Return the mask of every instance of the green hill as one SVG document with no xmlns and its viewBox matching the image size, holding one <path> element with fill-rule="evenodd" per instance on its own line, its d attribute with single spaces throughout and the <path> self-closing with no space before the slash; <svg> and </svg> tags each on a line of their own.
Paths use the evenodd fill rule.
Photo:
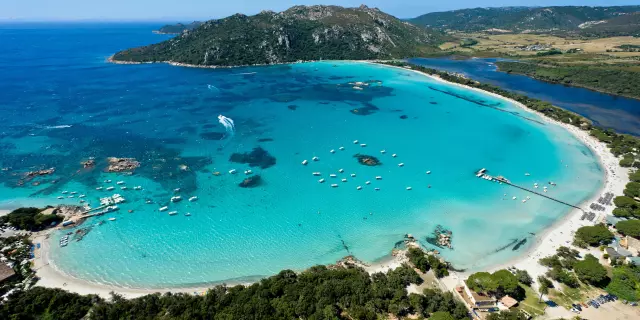
<svg viewBox="0 0 640 320">
<path fill-rule="evenodd" d="M 495 29 L 512 32 L 540 32 L 554 30 L 568 31 L 575 30 L 580 30 L 580 26 L 584 24 L 596 23 L 603 20 L 620 18 L 626 14 L 640 11 L 640 6 L 589 7 L 585 6 L 559 6 L 555 7 L 510 7 L 465 9 L 452 11 L 429 13 L 410 20 L 413 24 L 441 29 L 470 32 L 475 31 L 483 31 Z"/>
<path fill-rule="evenodd" d="M 179 34 L 187 30 L 192 30 L 198 27 L 203 23 L 199 21 L 195 21 L 186 25 L 181 23 L 178 23 L 174 25 L 166 25 L 162 27 L 155 31 L 156 33 L 165 34 Z"/>
<path fill-rule="evenodd" d="M 356 60 L 397 58 L 419 56 L 429 52 L 438 51 L 437 44 L 441 43 L 444 37 L 442 33 L 422 28 L 400 20 L 377 9 L 364 6 L 357 8 L 346 8 L 335 6 L 296 6 L 280 13 L 265 11 L 253 16 L 238 14 L 223 19 L 207 21 L 194 30 L 185 32 L 175 38 L 153 45 L 125 50 L 117 53 L 112 57 L 112 61 L 131 62 L 155 62 L 166 61 L 196 65 L 219 66 L 230 66 L 283 63 L 304 60 L 330 60 L 349 59 Z"/>
<path fill-rule="evenodd" d="M 640 12 L 623 15 L 607 20 L 602 21 L 598 23 L 583 27 L 580 33 L 587 36 L 596 37 L 624 36 L 628 35 L 640 37 Z"/>
</svg>

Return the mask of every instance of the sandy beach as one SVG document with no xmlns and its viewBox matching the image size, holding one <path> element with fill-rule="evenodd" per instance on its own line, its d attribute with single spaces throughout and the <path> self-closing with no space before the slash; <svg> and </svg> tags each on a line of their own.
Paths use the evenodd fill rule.
<svg viewBox="0 0 640 320">
<path fill-rule="evenodd" d="M 202 287 L 155 289 L 146 289 L 126 288 L 100 284 L 79 279 L 63 273 L 50 263 L 49 254 L 49 243 L 47 233 L 39 233 L 32 236 L 33 243 L 40 243 L 41 247 L 35 251 L 35 257 L 33 267 L 40 279 L 36 285 L 47 287 L 60 288 L 82 294 L 97 294 L 103 297 L 109 297 L 111 291 L 128 298 L 132 298 L 156 292 L 182 292 L 200 294 L 204 292 L 215 284 Z M 599 212 L 594 222 L 580 219 L 582 211 L 576 209 L 567 214 L 543 232 L 536 236 L 536 242 L 528 251 L 506 263 L 488 268 L 492 271 L 509 266 L 514 266 L 519 269 L 527 270 L 534 279 L 546 272 L 546 268 L 537 263 L 540 258 L 554 254 L 557 248 L 562 245 L 570 245 L 573 240 L 573 235 L 578 228 L 585 225 L 592 225 L 600 221 L 613 210 L 614 206 L 607 206 L 604 212 Z M 616 195 L 620 195 L 628 180 L 628 170 L 619 166 L 619 159 L 612 155 L 605 144 L 590 136 L 589 133 L 572 126 L 554 121 L 539 113 L 548 124 L 561 126 L 570 132 L 580 141 L 591 149 L 597 156 L 605 173 L 603 187 L 590 198 L 579 206 L 587 208 L 590 203 L 596 201 L 604 192 L 611 192 Z M 402 257 L 390 257 L 364 267 L 369 273 L 382 272 L 398 267 L 406 260 Z M 491 95 L 506 100 L 515 105 L 522 108 L 527 112 L 537 113 L 518 102 L 483 90 L 445 81 L 440 78 L 417 71 L 398 67 L 394 67 L 405 71 L 416 72 L 442 82 Z M 468 276 L 467 274 L 453 272 L 450 276 L 441 280 L 447 288 L 452 289 Z M 227 285 L 244 284 L 248 283 L 228 281 Z"/>
</svg>

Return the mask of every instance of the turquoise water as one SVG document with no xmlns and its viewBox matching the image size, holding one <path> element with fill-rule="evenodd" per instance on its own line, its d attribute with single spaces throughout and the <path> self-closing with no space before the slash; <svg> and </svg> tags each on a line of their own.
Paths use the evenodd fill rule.
<svg viewBox="0 0 640 320">
<path fill-rule="evenodd" d="M 438 223 L 453 231 L 453 250 L 442 250 L 444 256 L 459 268 L 477 268 L 504 261 L 521 253 L 534 241 L 530 233 L 538 233 L 568 212 L 568 208 L 535 195 L 524 204 L 525 192 L 474 177 L 474 172 L 483 167 L 525 186 L 557 182 L 548 194 L 576 204 L 587 198 L 601 186 L 603 173 L 591 151 L 559 127 L 538 122 L 539 118 L 497 98 L 450 86 L 405 70 L 359 63 L 312 63 L 267 67 L 217 70 L 172 67 L 165 65 L 111 65 L 98 58 L 104 47 L 90 57 L 72 59 L 71 71 L 46 73 L 27 85 L 14 81 L 1 83 L 12 90 L 3 96 L 4 120 L 12 124 L 0 135 L 0 167 L 10 168 L 0 174 L 0 208 L 29 203 L 79 203 L 77 198 L 58 200 L 64 190 L 86 194 L 85 200 L 96 206 L 99 198 L 117 192 L 128 199 L 117 212 L 88 220 L 82 227 L 94 226 L 83 240 L 64 247 L 52 246 L 53 263 L 63 272 L 90 281 L 133 287 L 166 287 L 192 285 L 269 275 L 286 268 L 300 270 L 315 264 L 331 263 L 350 253 L 368 262 L 383 258 L 407 232 L 424 241 Z M 262 177 L 262 184 L 254 188 L 239 188 L 249 166 L 228 161 L 233 152 L 249 152 L 258 145 L 277 159 L 274 166 L 249 168 Z M 136 157 L 142 165 L 132 176 L 102 172 L 107 156 Z M 42 184 L 17 186 L 23 171 L 56 166 L 56 174 L 40 179 Z M 353 156 L 359 152 L 376 156 L 384 163 L 380 167 L 361 166 Z M 219 113 L 235 120 L 236 134 L 226 136 L 217 118 Z M 95 187 L 113 185 L 122 179 L 130 189 L 98 192 Z M 517 239 L 530 239 L 518 250 L 495 251 Z M 81 170 L 80 160 L 93 156 L 98 160 L 95 170 Z M 172 216 L 157 209 L 166 204 L 179 214 Z M 348 82 L 371 82 L 357 91 Z M 185 200 L 169 204 L 169 197 L 179 193 Z M 199 196 L 198 202 L 185 201 L 192 196 Z M 53 245 L 64 234 L 53 235 Z M 62 71 L 63 61 L 53 69 Z M 144 190 L 132 190 L 139 184 Z"/>
</svg>

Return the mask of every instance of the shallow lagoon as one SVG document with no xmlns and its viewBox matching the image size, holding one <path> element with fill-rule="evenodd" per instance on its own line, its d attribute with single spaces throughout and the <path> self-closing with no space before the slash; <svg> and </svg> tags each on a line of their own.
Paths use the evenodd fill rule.
<svg viewBox="0 0 640 320">
<path fill-rule="evenodd" d="M 12 125 L 0 137 L 2 148 L 0 167 L 11 167 L 0 175 L 3 206 L 11 205 L 11 198 L 27 203 L 58 203 L 62 190 L 83 192 L 92 204 L 110 192 L 94 190 L 108 179 L 125 181 L 130 190 L 118 191 L 128 199 L 118 212 L 89 220 L 83 227 L 95 225 L 83 240 L 62 248 L 53 245 L 53 262 L 64 272 L 87 280 L 133 287 L 184 286 L 273 274 L 284 268 L 301 269 L 320 263 L 330 263 L 350 253 L 368 262 L 384 257 L 407 232 L 424 240 L 439 223 L 453 231 L 453 250 L 443 250 L 443 255 L 459 268 L 474 268 L 502 262 L 523 252 L 533 241 L 530 233 L 538 233 L 569 211 L 566 207 L 534 195 L 527 203 L 520 202 L 527 194 L 509 187 L 476 178 L 473 172 L 483 167 L 526 186 L 556 182 L 549 194 L 577 204 L 600 188 L 603 173 L 591 151 L 558 126 L 540 123 L 538 117 L 496 98 L 446 85 L 409 71 L 359 63 L 315 63 L 268 67 L 217 70 L 172 67 L 167 65 L 111 65 L 93 56 L 74 59 L 69 70 L 58 64 L 58 74 L 25 84 L 3 82 L 2 86 L 13 87 L 3 98 L 4 120 Z M 233 152 L 249 152 L 259 145 L 276 158 L 275 166 L 250 168 L 263 179 L 257 188 L 239 188 L 248 166 L 227 161 Z M 106 156 L 135 157 L 143 163 L 133 176 L 101 173 Z M 55 175 L 42 179 L 42 185 L 17 187 L 18 173 L 37 167 L 57 167 Z M 157 209 L 167 203 L 177 187 L 183 198 L 198 196 L 199 200 L 168 205 L 179 213 L 173 217 Z M 377 156 L 384 164 L 376 167 L 361 166 L 353 156 L 359 152 Z M 224 129 L 218 122 L 218 113 L 234 119 L 237 133 L 219 138 Z M 99 161 L 96 170 L 81 170 L 80 161 L 94 155 Z M 530 239 L 518 250 L 495 251 L 517 239 Z M 372 84 L 356 91 L 348 82 L 366 81 Z M 98 223 L 111 217 L 118 218 L 113 222 Z M 487 105 L 518 113 L 501 112 Z M 78 203 L 77 197 L 63 202 Z M 143 191 L 131 190 L 139 184 Z M 233 168 L 238 174 L 227 174 Z"/>
</svg>

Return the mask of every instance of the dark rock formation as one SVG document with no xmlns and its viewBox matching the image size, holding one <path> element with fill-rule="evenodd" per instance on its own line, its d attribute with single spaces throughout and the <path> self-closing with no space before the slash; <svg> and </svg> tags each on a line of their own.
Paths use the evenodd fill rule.
<svg viewBox="0 0 640 320">
<path fill-rule="evenodd" d="M 379 159 L 373 156 L 361 154 L 357 154 L 353 157 L 357 158 L 358 162 L 363 165 L 370 166 L 375 166 L 382 165 L 382 164 Z"/>
<path fill-rule="evenodd" d="M 260 147 L 256 147 L 249 153 L 233 153 L 230 158 L 229 161 L 237 163 L 248 164 L 252 167 L 259 167 L 265 169 L 270 167 L 276 164 L 276 158 L 272 156 L 265 150 Z"/>
<path fill-rule="evenodd" d="M 130 171 L 134 170 L 140 166 L 140 163 L 133 158 L 124 158 L 108 157 L 108 163 L 107 172 L 117 172 Z"/>
<path fill-rule="evenodd" d="M 406 115 L 402 115 L 401 114 L 400 119 L 406 119 L 409 117 Z"/>
<path fill-rule="evenodd" d="M 252 188 L 257 186 L 261 184 L 261 179 L 260 175 L 252 175 L 252 176 L 245 178 L 239 185 L 240 187 L 245 188 Z"/>
<path fill-rule="evenodd" d="M 373 114 L 374 113 L 379 110 L 379 108 L 372 104 L 367 102 L 365 102 L 362 107 L 353 109 L 349 111 L 353 114 L 364 116 Z"/>
<path fill-rule="evenodd" d="M 289 105 L 286 107 L 290 110 L 294 111 L 299 107 L 296 105 Z"/>
</svg>

